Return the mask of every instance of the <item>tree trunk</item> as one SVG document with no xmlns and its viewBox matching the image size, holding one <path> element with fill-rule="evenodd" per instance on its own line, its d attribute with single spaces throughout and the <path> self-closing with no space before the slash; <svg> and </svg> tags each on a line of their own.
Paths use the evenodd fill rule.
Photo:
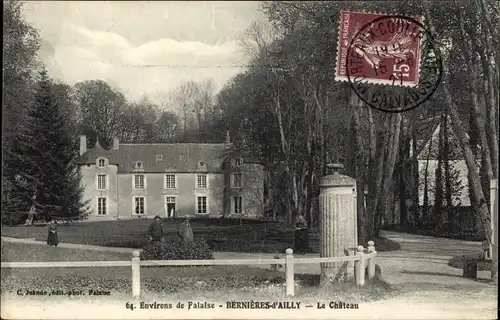
<svg viewBox="0 0 500 320">
<path fill-rule="evenodd" d="M 489 182 L 493 178 L 492 163 L 488 140 L 486 136 L 486 129 L 484 116 L 480 110 L 483 110 L 478 97 L 478 90 L 476 83 L 479 76 L 476 64 L 470 52 L 473 52 L 473 48 L 469 44 L 469 36 L 465 31 L 465 24 L 463 15 L 461 10 L 458 10 L 459 16 L 460 31 L 463 39 L 461 52 L 463 53 L 466 63 L 468 72 L 470 76 L 468 83 L 472 100 L 472 107 L 475 114 L 474 118 L 477 128 L 481 144 L 482 162 L 487 181 L 483 184 L 489 186 Z"/>
<path fill-rule="evenodd" d="M 447 105 L 455 133 L 456 133 L 464 154 L 465 159 L 468 169 L 474 196 L 478 203 L 477 213 L 481 219 L 482 224 L 485 231 L 486 238 L 491 242 L 491 218 L 488 206 L 485 200 L 477 167 L 476 162 L 469 143 L 469 140 L 463 127 L 456 107 L 453 102 L 452 97 L 447 85 L 448 75 L 448 69 L 446 64 L 443 64 L 443 70 L 444 80 L 442 84 Z M 428 6 L 424 4 L 423 8 L 427 19 L 430 30 L 433 34 L 437 32 L 433 24 L 432 16 L 430 15 Z"/>
<path fill-rule="evenodd" d="M 417 133 L 416 126 L 412 126 L 412 148 L 411 171 L 412 179 L 411 188 L 412 194 L 411 196 L 412 202 L 411 212 L 413 216 L 413 222 L 416 223 L 419 217 L 419 193 L 420 189 L 419 185 L 420 181 L 419 180 L 420 176 L 419 169 L 419 164 L 417 142 Z"/>
<path fill-rule="evenodd" d="M 441 232 L 441 228 L 444 224 L 446 220 L 445 215 L 446 217 L 445 210 L 443 210 L 443 169 L 444 147 L 444 119 L 445 115 L 441 117 L 438 146 L 438 162 L 437 167 L 435 173 L 435 186 L 434 207 L 433 216 L 431 220 L 433 225 L 431 227 L 435 228 L 434 232 L 438 234 Z"/>
<path fill-rule="evenodd" d="M 477 130 L 475 125 L 474 116 L 472 109 L 470 109 L 469 116 L 469 134 L 470 140 L 471 150 L 474 156 L 476 163 L 477 168 L 477 159 L 479 159 L 478 152 L 478 146 L 479 144 Z M 468 176 L 468 190 L 471 208 L 478 208 L 478 203 L 477 199 L 475 199 L 473 190 L 472 179 L 469 171 Z"/>
<path fill-rule="evenodd" d="M 183 130 L 184 142 L 186 142 L 187 136 L 187 106 L 184 106 L 183 115 L 183 122 L 184 120 Z"/>
<path fill-rule="evenodd" d="M 408 222 L 408 209 L 406 203 L 408 192 L 410 188 L 406 188 L 409 185 L 410 179 L 408 179 L 408 172 L 412 172 L 409 167 L 410 161 L 409 148 L 410 150 L 410 141 L 411 123 L 405 120 L 403 127 L 401 131 L 401 139 L 399 156 L 399 205 L 400 225 L 407 226 Z"/>
<path fill-rule="evenodd" d="M 461 123 L 459 116 L 448 89 L 446 83 L 443 84 L 449 111 L 453 122 L 454 130 L 456 133 L 461 146 L 464 152 L 465 160 L 468 168 L 474 197 L 477 201 L 477 213 L 481 220 L 485 233 L 486 237 L 490 242 L 491 238 L 491 219 L 488 205 L 485 199 L 474 155 L 472 152 L 467 135 Z"/>
<path fill-rule="evenodd" d="M 417 224 L 422 225 L 426 225 L 429 218 L 429 184 L 428 180 L 429 174 L 429 165 L 432 149 L 434 133 L 433 129 L 431 132 L 431 137 L 429 143 L 428 152 L 426 158 L 424 177 L 424 185 L 423 206 L 423 210 L 421 219 L 418 219 L 419 223 Z"/>
<path fill-rule="evenodd" d="M 494 26 L 487 10 L 487 6 L 485 0 L 480 0 L 479 3 L 481 18 L 486 24 L 487 28 L 484 28 L 484 36 L 482 39 L 482 46 L 479 46 L 479 49 L 486 48 L 486 50 L 477 50 L 482 60 L 483 68 L 485 75 L 485 92 L 489 93 L 489 97 L 486 98 L 486 111 L 487 123 L 489 128 L 488 136 L 490 143 L 493 176 L 498 178 L 499 155 L 498 138 L 499 129 L 497 125 L 498 115 L 499 91 L 498 85 L 499 65 L 499 55 L 497 50 L 499 45 L 496 33 L 498 32 L 498 25 Z"/>
<path fill-rule="evenodd" d="M 360 125 L 360 119 L 359 114 L 362 110 L 363 104 L 354 92 L 351 91 L 350 108 L 353 112 L 352 117 L 352 134 L 354 142 L 354 175 L 356 182 L 357 204 L 356 203 L 357 211 L 358 243 L 364 245 L 366 244 L 365 213 L 364 202 L 364 189 L 365 191 L 364 174 L 363 147 Z"/>
<path fill-rule="evenodd" d="M 387 134 L 382 135 L 382 138 L 377 139 L 374 120 L 371 108 L 367 107 L 369 122 L 369 137 L 370 151 L 369 164 L 368 168 L 370 168 L 368 180 L 368 194 L 366 214 L 365 218 L 366 230 L 366 234 L 367 238 L 374 238 L 375 234 L 375 220 L 378 194 L 382 181 L 384 149 L 386 146 Z M 384 128 L 388 128 L 388 117 L 385 117 Z"/>
<path fill-rule="evenodd" d="M 280 135 L 280 143 L 282 151 L 285 156 L 285 169 L 286 181 L 288 185 L 286 189 L 289 190 L 288 194 L 286 195 L 287 201 L 288 206 L 285 220 L 287 225 L 293 225 L 293 220 L 297 213 L 297 185 L 295 175 L 290 169 L 290 158 L 289 147 L 285 135 L 281 110 L 280 95 L 279 90 L 274 93 L 273 101 L 273 105 L 272 109 L 278 123 L 278 127 Z"/>
<path fill-rule="evenodd" d="M 445 112 L 443 128 L 444 131 L 443 136 L 443 155 L 445 183 L 445 207 L 452 207 L 452 189 L 451 184 L 450 167 L 450 163 L 449 154 L 450 156 L 449 137 L 448 116 Z"/>
<path fill-rule="evenodd" d="M 475 47 L 478 52 L 481 59 L 481 63 L 484 81 L 483 89 L 486 94 L 481 97 L 485 101 L 481 103 L 485 105 L 486 113 L 486 130 L 491 156 L 491 162 L 492 172 L 494 177 L 498 177 L 498 151 L 499 153 L 498 142 L 497 113 L 498 104 L 497 101 L 498 87 L 494 85 L 495 81 L 493 72 L 497 70 L 495 65 L 488 62 L 491 60 L 489 50 L 486 52 L 480 50 L 481 47 L 488 46 L 488 41 L 486 36 L 481 43 L 477 43 Z"/>
<path fill-rule="evenodd" d="M 389 143 L 387 151 L 387 160 L 384 165 L 385 169 L 384 171 L 383 178 L 382 188 L 380 193 L 379 206 L 376 212 L 377 212 L 375 231 L 375 235 L 378 237 L 381 226 L 382 220 L 382 216 L 385 212 L 387 205 L 387 195 L 390 190 L 390 186 L 393 181 L 393 175 L 396 159 L 398 154 L 398 150 L 402 120 L 402 117 L 400 113 L 395 115 L 391 115 L 392 125 L 391 127 L 392 131 L 392 136 Z"/>
</svg>

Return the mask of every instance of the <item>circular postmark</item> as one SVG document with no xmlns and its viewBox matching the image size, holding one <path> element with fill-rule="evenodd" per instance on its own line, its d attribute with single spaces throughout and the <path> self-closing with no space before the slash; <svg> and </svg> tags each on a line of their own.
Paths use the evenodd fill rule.
<svg viewBox="0 0 500 320">
<path fill-rule="evenodd" d="M 430 98 L 436 90 L 441 81 L 443 70 L 442 60 L 439 48 L 431 34 L 422 23 L 410 17 L 399 15 L 378 17 L 360 28 L 351 41 L 346 56 L 346 74 L 351 87 L 358 97 L 370 106 L 381 111 L 395 113 L 408 111 L 417 107 Z"/>
</svg>

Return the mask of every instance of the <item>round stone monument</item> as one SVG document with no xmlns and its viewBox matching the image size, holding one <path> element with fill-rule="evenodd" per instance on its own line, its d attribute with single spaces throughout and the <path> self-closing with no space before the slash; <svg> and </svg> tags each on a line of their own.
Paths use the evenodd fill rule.
<svg viewBox="0 0 500 320">
<path fill-rule="evenodd" d="M 320 209 L 320 257 L 336 257 L 354 255 L 358 246 L 357 229 L 356 180 L 348 176 L 340 174 L 339 171 L 344 167 L 340 164 L 330 164 L 326 166 L 333 173 L 320 179 L 320 195 L 319 199 Z M 321 263 L 321 282 L 324 284 L 335 281 L 345 280 L 354 276 L 354 262 L 333 262 L 331 263 Z"/>
</svg>

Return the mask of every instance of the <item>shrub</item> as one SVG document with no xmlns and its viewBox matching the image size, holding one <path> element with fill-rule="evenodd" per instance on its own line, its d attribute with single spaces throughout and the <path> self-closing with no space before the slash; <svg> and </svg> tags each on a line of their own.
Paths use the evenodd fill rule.
<svg viewBox="0 0 500 320">
<path fill-rule="evenodd" d="M 214 259 L 213 253 L 204 241 L 199 241 L 185 242 L 177 240 L 169 242 L 152 242 L 146 245 L 141 253 L 140 258 L 142 260 L 205 260 Z"/>
<path fill-rule="evenodd" d="M 484 262 L 485 258 L 484 252 L 475 252 L 473 253 L 469 253 L 465 255 L 457 256 L 456 256 L 449 260 L 448 265 L 452 267 L 462 269 L 466 263 L 473 262 L 477 262 L 478 264 L 478 271 L 483 271 L 483 270 L 487 271 L 491 270 L 491 268 L 490 264 Z"/>
</svg>

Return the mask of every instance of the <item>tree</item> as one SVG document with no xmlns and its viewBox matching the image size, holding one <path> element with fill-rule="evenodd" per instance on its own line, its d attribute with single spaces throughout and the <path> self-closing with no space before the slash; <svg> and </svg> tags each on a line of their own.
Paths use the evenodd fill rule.
<svg viewBox="0 0 500 320">
<path fill-rule="evenodd" d="M 126 99 L 122 93 L 105 82 L 101 80 L 91 80 L 75 84 L 75 99 L 81 109 L 82 124 L 92 129 L 95 133 L 101 144 L 104 148 L 108 148 L 111 144 L 114 137 L 117 137 L 120 132 L 121 126 L 121 122 L 124 112 L 126 104 Z"/>
<path fill-rule="evenodd" d="M 175 109 L 180 111 L 180 117 L 182 122 L 183 130 L 183 139 L 186 140 L 187 138 L 187 133 L 189 129 L 188 125 L 191 119 L 191 115 L 194 111 L 195 97 L 197 93 L 197 84 L 193 81 L 189 81 L 182 84 L 178 87 L 169 93 L 169 99 L 171 102 L 171 104 Z"/>
<path fill-rule="evenodd" d="M 16 186 L 18 192 L 15 194 L 17 200 L 22 199 L 28 205 L 35 204 L 40 215 L 45 218 L 49 218 L 56 212 L 65 217 L 83 217 L 87 213 L 86 204 L 82 202 L 82 189 L 80 185 L 80 178 L 78 169 L 74 164 L 77 155 L 62 113 L 60 109 L 60 102 L 54 94 L 54 85 L 48 77 L 46 71 L 41 70 L 35 94 L 35 104 L 26 127 L 18 141 L 18 146 L 11 155 L 10 160 L 17 163 L 17 167 L 13 173 L 17 178 L 18 182 Z M 18 208 L 15 213 L 22 212 L 24 208 Z"/>
<path fill-rule="evenodd" d="M 248 33 L 247 50 L 251 57 L 249 70 L 239 75 L 218 94 L 216 110 L 221 110 L 223 115 L 218 121 L 220 134 L 224 122 L 236 138 L 258 149 L 275 176 L 273 186 L 286 205 L 285 214 L 289 218 L 300 212 L 313 221 L 318 215 L 318 178 L 326 173 L 324 169 L 327 161 L 343 161 L 346 165 L 346 173 L 356 178 L 357 184 L 359 223 L 366 225 L 360 229 L 369 237 L 377 236 L 384 216 L 388 210 L 387 205 L 393 186 L 395 164 L 397 159 L 403 164 L 408 163 L 409 174 L 399 179 L 405 187 L 399 198 L 405 210 L 407 202 L 411 204 L 414 221 L 418 220 L 418 189 L 419 177 L 417 157 L 421 149 L 421 142 L 429 140 L 425 131 L 436 118 L 446 110 L 461 143 L 467 140 L 454 125 L 466 119 L 470 109 L 474 110 L 473 123 L 493 134 L 493 138 L 478 132 L 482 162 L 481 186 L 484 190 L 490 172 L 495 172 L 495 152 L 484 150 L 481 145 L 489 145 L 493 151 L 498 131 L 492 124 L 491 115 L 497 114 L 495 101 L 488 98 L 480 99 L 488 90 L 474 84 L 478 99 L 474 102 L 468 81 L 471 68 L 467 68 L 466 57 L 448 54 L 447 41 L 454 47 L 465 45 L 475 53 L 470 58 L 478 69 L 482 64 L 495 71 L 497 58 L 494 46 L 482 53 L 480 48 L 488 48 L 485 41 L 490 40 L 497 45 L 490 35 L 498 32 L 481 33 L 484 29 L 464 30 L 478 37 L 464 36 L 457 17 L 463 10 L 467 21 L 478 22 L 478 17 L 486 18 L 480 23 L 466 23 L 465 26 L 494 26 L 498 19 L 490 12 L 497 12 L 490 3 L 482 0 L 476 4 L 487 8 L 478 10 L 442 7 L 434 3 L 405 1 L 397 2 L 367 2 L 345 5 L 333 2 L 282 2 L 274 1 L 264 2 L 262 8 L 274 30 L 269 30 L 264 24 L 253 24 Z M 438 21 L 441 34 L 437 34 L 437 46 L 449 68 L 445 70 L 445 84 L 440 85 L 434 95 L 417 109 L 399 116 L 393 116 L 373 110 L 351 95 L 347 84 L 333 81 L 332 74 L 338 36 L 338 17 L 341 9 L 394 13 L 412 16 L 432 13 L 431 17 L 425 17 L 426 24 Z M 447 160 L 442 158 L 444 180 L 452 180 L 452 169 Z M 478 76 L 490 79 L 498 79 L 495 73 L 477 72 Z M 369 191 L 366 212 L 361 199 L 366 187 Z M 444 181 L 446 188 L 445 196 L 450 203 L 451 181 Z M 477 176 L 471 166 L 473 184 L 477 184 Z M 450 102 L 454 104 L 454 112 L 449 110 Z M 498 91 L 490 90 L 494 98 Z M 266 144 L 274 147 L 270 153 Z"/>
<path fill-rule="evenodd" d="M 195 140 L 199 142 L 205 142 L 211 138 L 207 137 L 208 131 L 208 126 L 214 123 L 216 116 L 214 109 L 215 84 L 212 79 L 204 81 L 188 81 L 171 91 L 169 95 L 170 104 L 180 113 L 180 118 L 182 122 L 183 130 L 183 141 L 188 142 L 190 134 L 195 132 Z"/>
<path fill-rule="evenodd" d="M 3 148 L 8 147 L 8 143 L 12 137 L 17 135 L 19 124 L 24 122 L 29 111 L 28 106 L 31 104 L 32 90 L 35 79 L 35 72 L 40 66 L 40 62 L 36 53 L 40 47 L 40 41 L 37 30 L 32 26 L 26 22 L 22 16 L 22 1 L 4 1 L 3 18 L 4 27 L 3 34 L 4 39 L 3 54 L 3 79 L 2 118 L 2 136 Z"/>
<path fill-rule="evenodd" d="M 4 156 L 2 163 L 2 205 L 7 206 L 7 199 L 9 199 L 9 206 L 20 199 L 12 193 L 17 193 L 15 189 L 18 182 L 13 174 L 16 164 L 8 159 L 15 146 L 19 137 L 20 128 L 26 121 L 31 104 L 36 70 L 41 66 L 37 54 L 40 44 L 40 40 L 36 29 L 25 21 L 22 15 L 22 1 L 3 1 L 3 63 L 2 67 L 3 75 L 2 120 L 2 148 Z M 13 206 L 19 208 L 17 204 Z"/>
<path fill-rule="evenodd" d="M 156 141 L 155 124 L 157 120 L 158 111 L 158 107 L 146 98 L 142 98 L 139 102 L 133 102 L 127 103 L 123 106 L 121 115 L 119 116 L 116 136 L 122 141 L 126 143 L 151 143 Z"/>
<path fill-rule="evenodd" d="M 489 127 L 492 137 L 486 136 L 486 125 L 493 121 L 485 121 L 485 115 L 482 111 L 487 109 L 480 104 L 484 101 L 478 98 L 481 88 L 477 80 L 480 74 L 486 74 L 477 59 L 486 53 L 482 50 L 476 52 L 470 42 L 475 36 L 482 40 L 482 48 L 488 48 L 487 41 L 493 39 L 493 35 L 498 33 L 498 26 L 494 27 L 496 32 L 486 25 L 487 19 L 481 19 L 489 16 L 484 12 L 484 8 L 478 8 L 478 2 L 450 6 L 457 13 L 455 18 L 444 22 L 436 19 L 430 12 L 429 3 L 425 2 L 423 8 L 430 29 L 438 38 L 450 37 L 462 47 L 460 51 L 462 62 L 466 67 L 469 74 L 466 84 L 471 95 L 470 107 L 474 115 L 472 119 L 477 130 L 481 147 L 482 161 L 482 171 L 486 173 L 482 176 L 477 168 L 476 160 L 457 107 L 458 102 L 452 94 L 453 86 L 449 85 L 453 69 L 449 67 L 454 60 L 444 64 L 444 82 L 442 86 L 449 114 L 452 121 L 454 130 L 458 137 L 469 172 L 469 180 L 475 204 L 474 210 L 480 218 L 483 229 L 488 240 L 491 240 L 491 218 L 489 210 L 486 184 L 490 178 L 498 174 L 496 160 L 492 160 L 488 139 L 498 140 L 498 131 L 493 127 Z M 488 55 L 495 55 L 495 51 L 486 51 L 488 61 L 493 62 L 488 66 L 495 70 L 498 80 L 498 67 L 493 61 L 499 62 L 496 58 Z M 495 108 L 498 108 L 498 98 L 496 94 L 498 90 L 494 90 L 487 95 L 495 101 L 494 111 L 487 112 L 486 116 L 497 114 Z M 438 34 L 435 26 L 445 22 L 448 26 L 444 28 Z M 496 154 L 494 158 L 498 159 L 498 149 L 492 153 Z M 483 17 L 478 16 L 478 13 L 484 13 Z M 498 10 L 497 16 L 492 16 L 498 20 Z M 478 27 L 471 28 L 472 24 Z"/>
<path fill-rule="evenodd" d="M 156 141 L 159 143 L 171 143 L 175 141 L 178 137 L 178 121 L 177 117 L 174 112 L 166 111 L 162 111 L 160 115 L 155 124 L 156 132 Z"/>
</svg>

